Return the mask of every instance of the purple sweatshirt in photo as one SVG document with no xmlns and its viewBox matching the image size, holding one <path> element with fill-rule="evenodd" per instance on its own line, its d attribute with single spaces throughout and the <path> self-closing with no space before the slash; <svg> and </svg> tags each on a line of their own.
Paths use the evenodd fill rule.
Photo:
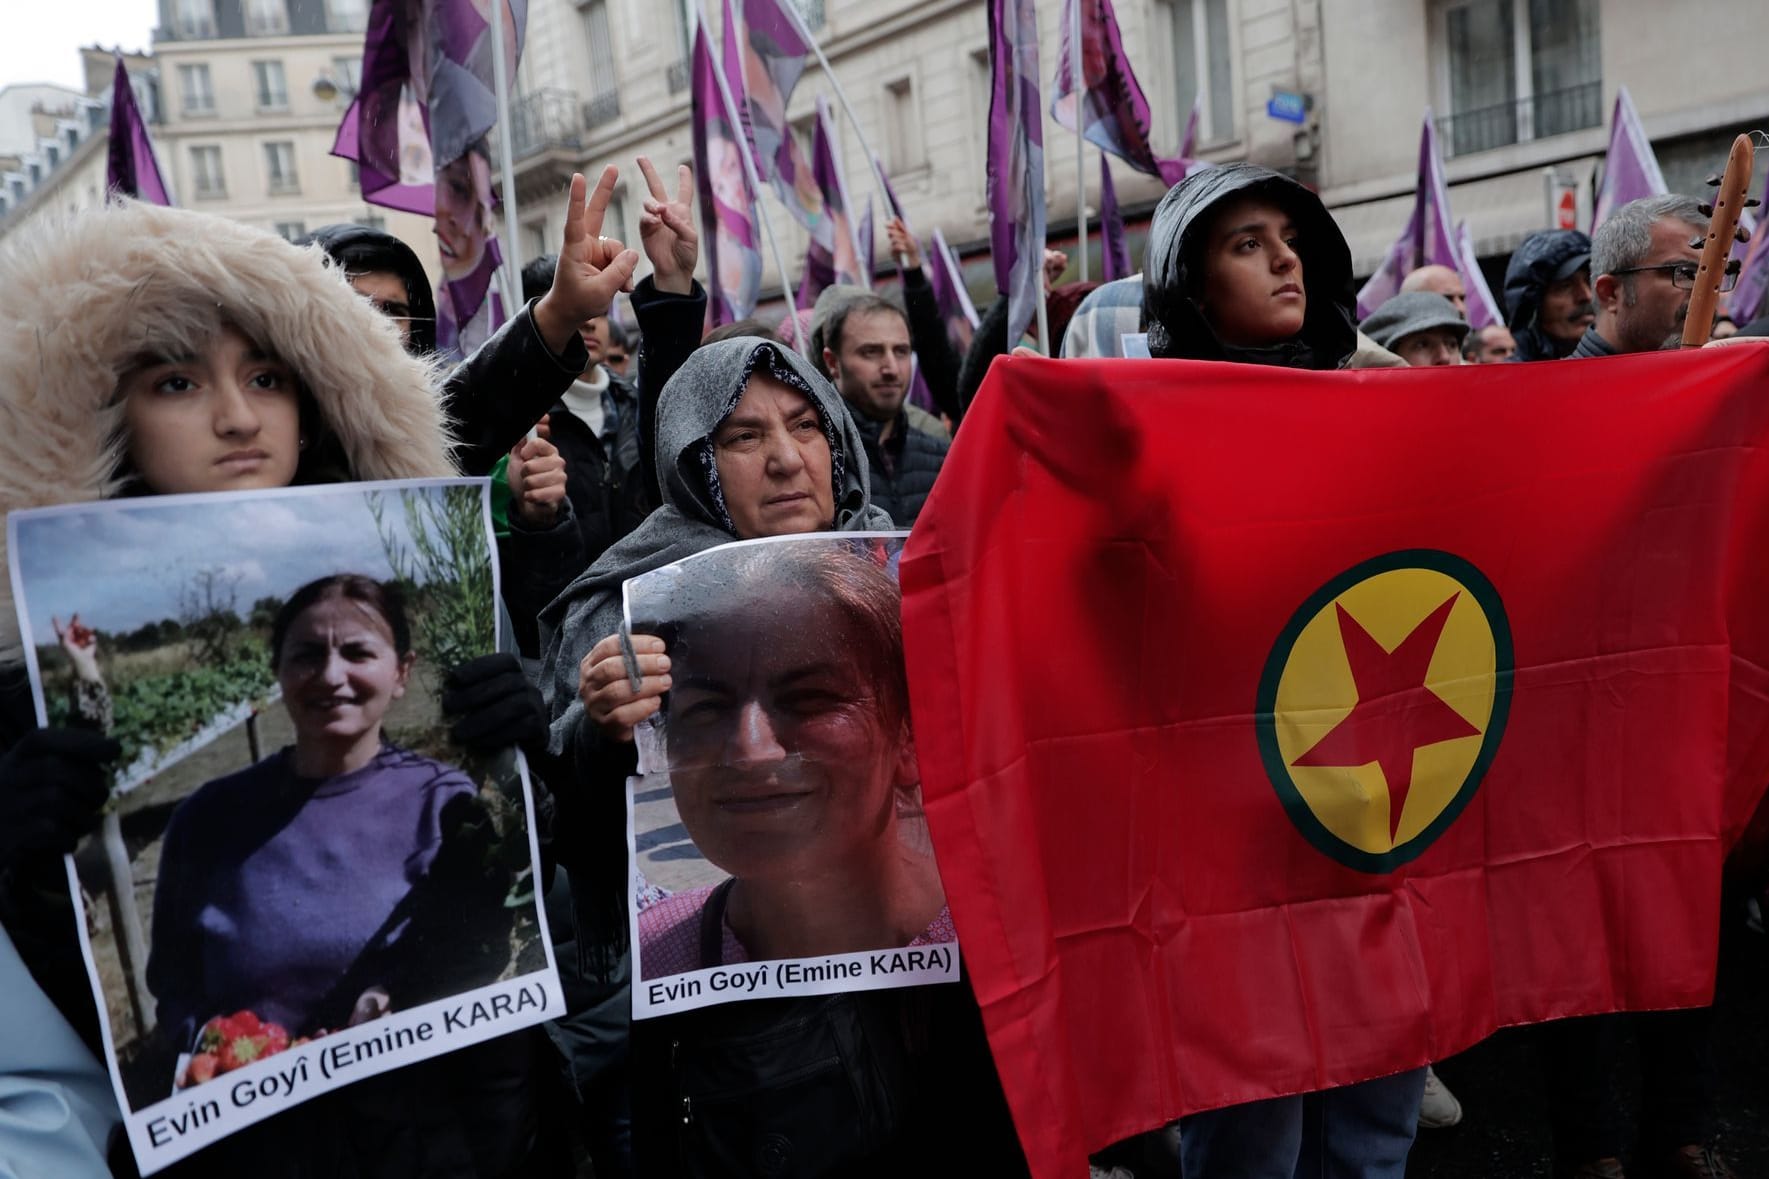
<svg viewBox="0 0 1769 1179">
<path fill-rule="evenodd" d="M 386 744 L 371 762 L 358 771 L 323 780 L 297 778 L 288 748 L 249 768 L 206 784 L 177 806 L 165 835 L 155 896 L 148 978 L 164 1033 L 185 1046 L 208 1019 L 244 1009 L 283 1026 L 292 1037 L 314 1032 L 319 1007 L 372 941 L 384 950 L 398 945 L 408 923 L 388 919 L 430 868 L 440 843 L 439 815 L 447 802 L 476 790 L 462 771 Z"/>
</svg>

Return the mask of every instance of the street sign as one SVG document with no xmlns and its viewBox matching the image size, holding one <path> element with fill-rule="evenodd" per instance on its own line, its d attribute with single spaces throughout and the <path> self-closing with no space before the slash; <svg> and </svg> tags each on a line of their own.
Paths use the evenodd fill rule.
<svg viewBox="0 0 1769 1179">
<path fill-rule="evenodd" d="M 1268 117 L 1300 125 L 1306 121 L 1308 105 L 1306 96 L 1299 93 L 1280 90 L 1274 92 L 1267 105 Z"/>
</svg>

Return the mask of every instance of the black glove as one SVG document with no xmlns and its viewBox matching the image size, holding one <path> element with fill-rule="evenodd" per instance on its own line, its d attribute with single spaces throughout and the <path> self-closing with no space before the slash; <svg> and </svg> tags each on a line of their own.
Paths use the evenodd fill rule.
<svg viewBox="0 0 1769 1179">
<path fill-rule="evenodd" d="M 51 728 L 32 730 L 0 758 L 0 872 L 22 860 L 48 855 L 57 857 L 72 851 L 80 838 L 95 826 L 100 810 L 110 794 L 110 764 L 122 751 L 118 741 L 89 730 Z"/>
<path fill-rule="evenodd" d="M 511 745 L 532 746 L 543 744 L 548 731 L 546 711 L 539 689 L 527 679 L 515 655 L 501 653 L 478 657 L 451 669 L 445 680 L 442 704 L 444 714 L 454 719 L 450 735 L 456 743 L 477 752 L 491 752 Z"/>
</svg>

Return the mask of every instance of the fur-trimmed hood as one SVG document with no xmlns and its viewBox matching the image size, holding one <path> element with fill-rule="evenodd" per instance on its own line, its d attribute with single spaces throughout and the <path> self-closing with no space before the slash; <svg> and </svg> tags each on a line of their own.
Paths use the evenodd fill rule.
<svg viewBox="0 0 1769 1179">
<path fill-rule="evenodd" d="M 454 473 L 450 438 L 437 392 L 441 378 L 434 364 L 406 355 L 395 326 L 354 293 L 318 248 L 299 249 L 272 233 L 210 214 L 126 202 L 16 231 L 0 242 L 0 511 L 109 498 L 121 489 L 125 443 L 115 389 L 135 358 L 179 345 L 199 346 L 225 321 L 288 363 L 310 396 L 343 464 L 342 477 L 365 480 L 445 476 Z M 0 578 L 0 666 L 15 662 L 21 654 L 9 579 Z"/>
</svg>

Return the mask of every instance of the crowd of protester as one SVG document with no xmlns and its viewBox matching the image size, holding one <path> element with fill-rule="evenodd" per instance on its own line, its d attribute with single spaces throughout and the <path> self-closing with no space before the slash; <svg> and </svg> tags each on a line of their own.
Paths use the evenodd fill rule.
<svg viewBox="0 0 1769 1179">
<path fill-rule="evenodd" d="M 598 1175 L 1016 1175 L 1026 1170 L 968 984 L 749 1002 L 630 1022 L 625 779 L 635 770 L 634 727 L 658 710 L 672 680 L 662 640 L 637 636 L 632 678 L 618 638 L 623 581 L 734 539 L 914 526 L 993 359 L 1010 351 L 1004 300 L 989 307 L 964 356 L 948 340 L 913 236 L 891 222 L 901 294 L 831 287 L 808 316 L 733 325 L 707 335 L 691 175 L 681 168 L 673 191 L 644 160 L 640 251 L 599 235 L 618 173 L 573 181 L 561 248 L 522 269 L 524 307 L 464 364 L 445 374 L 433 358 L 435 301 L 418 258 L 394 237 L 362 226 L 328 226 L 298 245 L 210 215 L 125 203 L 10 240 L 0 255 L 0 506 L 463 473 L 491 477 L 509 495 L 498 538 L 514 650 L 451 669 L 443 707 L 470 745 L 523 747 L 533 768 L 553 936 L 571 1010 L 559 1020 L 348 1086 L 229 1137 L 170 1168 L 170 1175 L 457 1177 Z M 1144 336 L 1149 356 L 1325 370 L 1580 359 L 1675 346 L 1708 220 L 1691 197 L 1658 197 L 1624 206 L 1597 230 L 1535 233 L 1512 254 L 1503 286 L 1508 322 L 1471 329 L 1457 272 L 1426 266 L 1359 323 L 1347 243 L 1317 195 L 1257 165 L 1230 164 L 1189 175 L 1155 209 L 1141 274 L 1106 284 L 1060 284 L 1068 259 L 1048 253 L 1049 341 L 1066 358 L 1115 358 Z M 0 972 L 0 1158 L 43 1158 L 41 1175 L 133 1174 L 102 1066 L 105 1053 L 60 858 L 97 825 L 116 743 L 90 728 L 38 728 L 16 641 L 0 653 Z M 1576 1019 L 1538 1029 L 1559 1175 L 1619 1176 L 1637 1130 L 1641 1173 L 1722 1179 L 1733 1173 L 1716 1151 L 1710 1010 Z M 1338 1089 L 1199 1113 L 1100 1158 L 1096 1175 L 1400 1177 L 1417 1131 L 1456 1124 L 1465 1112 L 1428 1068 Z M 1646 1093 L 1638 1127 L 1623 1126 L 1604 1081 L 1618 1070 L 1624 1028 L 1642 1045 Z M 9 1121 L 6 1086 L 29 1083 L 61 1112 Z M 637 336 L 611 314 L 627 291 Z M 917 376 L 933 404 L 910 403 Z"/>
</svg>

